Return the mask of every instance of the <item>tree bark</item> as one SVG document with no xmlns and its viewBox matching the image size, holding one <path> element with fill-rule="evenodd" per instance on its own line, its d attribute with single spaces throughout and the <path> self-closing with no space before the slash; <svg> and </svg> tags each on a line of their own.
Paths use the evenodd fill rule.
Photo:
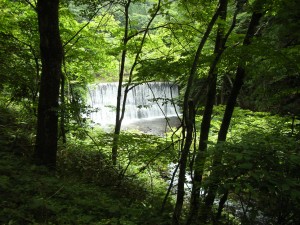
<svg viewBox="0 0 300 225">
<path fill-rule="evenodd" d="M 236 77 L 228 100 L 220 129 L 218 135 L 218 144 L 226 141 L 228 130 L 238 95 L 243 83 L 245 75 L 244 62 L 238 66 L 236 73 Z M 213 169 L 212 174 L 211 172 L 210 178 L 212 181 L 210 186 L 206 197 L 204 202 L 204 206 L 200 209 L 204 212 L 201 213 L 201 220 L 206 221 L 210 212 L 211 212 L 214 200 L 216 196 L 219 183 L 220 183 L 219 170 Z M 251 39 L 255 34 L 255 30 L 259 23 L 259 21 L 263 14 L 260 9 L 256 9 L 253 13 L 251 19 L 243 44 L 245 46 L 251 44 Z M 213 163 L 213 168 L 215 168 L 221 164 L 222 157 L 222 153 L 220 152 L 214 156 Z"/>
<path fill-rule="evenodd" d="M 131 0 L 129 0 L 125 5 L 125 24 L 123 42 L 123 48 L 122 52 L 120 70 L 119 75 L 118 88 L 117 99 L 116 114 L 116 118 L 114 134 L 113 140 L 112 153 L 112 161 L 113 165 L 117 165 L 117 154 L 118 148 L 119 136 L 121 129 L 122 120 L 121 115 L 122 95 L 122 87 L 124 76 L 125 69 L 125 65 L 127 50 L 127 43 L 129 40 L 128 36 L 129 28 L 129 9 L 131 2 Z"/>
<path fill-rule="evenodd" d="M 38 0 L 37 4 L 38 22 L 40 38 L 40 46 L 42 66 L 42 70 L 40 87 L 38 107 L 37 135 L 36 140 L 35 157 L 36 163 L 44 165 L 51 169 L 55 169 L 56 164 L 58 129 L 58 107 L 59 91 L 61 75 L 62 58 L 63 56 L 62 51 L 62 47 L 59 30 L 58 13 L 59 0 Z"/>
<path fill-rule="evenodd" d="M 209 81 L 208 90 L 207 94 L 205 107 L 200 130 L 200 136 L 199 145 L 195 160 L 194 171 L 193 184 L 190 203 L 190 212 L 187 224 L 198 223 L 196 221 L 199 208 L 200 196 L 200 188 L 202 180 L 202 175 L 204 166 L 205 158 L 205 153 L 207 148 L 207 144 L 210 127 L 212 112 L 213 114 L 213 108 L 215 101 L 216 94 L 217 74 L 216 68 L 220 58 L 224 50 L 225 41 L 226 43 L 224 32 L 224 24 L 220 23 L 218 26 L 217 34 L 215 44 L 214 54 L 216 55 L 214 60 L 210 68 L 208 76 Z M 227 9 L 228 0 L 219 0 L 220 16 L 220 21 L 226 21 Z"/>
<path fill-rule="evenodd" d="M 175 225 L 180 224 L 180 220 L 182 208 L 184 197 L 184 190 L 185 176 L 187 163 L 187 159 L 190 149 L 192 143 L 194 130 L 195 112 L 195 106 L 194 101 L 196 100 L 191 97 L 191 91 L 196 73 L 197 73 L 197 68 L 202 50 L 207 40 L 218 17 L 220 12 L 220 8 L 218 7 L 209 24 L 204 35 L 201 40 L 195 55 L 188 80 L 186 91 L 184 96 L 183 111 L 183 122 L 184 126 L 182 132 L 184 139 L 184 143 L 180 158 L 179 167 L 179 176 L 178 181 L 177 194 L 175 208 L 173 213 L 172 224 Z"/>
<path fill-rule="evenodd" d="M 139 58 L 146 39 L 146 36 L 152 23 L 154 19 L 157 15 L 160 9 L 161 5 L 161 0 L 158 0 L 157 8 L 155 12 L 147 24 L 146 29 L 142 32 L 144 32 L 139 48 L 136 54 L 134 62 L 131 67 L 129 74 L 129 79 L 125 86 L 125 89 L 123 93 L 123 100 L 122 97 L 122 87 L 124 75 L 125 65 L 127 50 L 126 51 L 128 41 L 136 35 L 128 36 L 129 28 L 129 8 L 131 0 L 125 5 L 125 27 L 123 43 L 124 49 L 122 52 L 121 64 L 119 76 L 118 91 L 117 101 L 116 114 L 116 119 L 114 135 L 112 151 L 112 159 L 113 165 L 116 165 L 117 161 L 118 145 L 122 122 L 125 114 L 126 104 L 127 97 L 130 90 L 130 86 L 132 83 L 132 79 L 134 70 L 138 63 Z"/>
<path fill-rule="evenodd" d="M 219 202 L 218 210 L 216 216 L 216 217 L 214 221 L 214 225 L 218 225 L 218 221 L 221 219 L 221 215 L 225 204 L 228 198 L 229 191 L 227 190 L 225 190 L 225 192 L 221 198 Z"/>
</svg>

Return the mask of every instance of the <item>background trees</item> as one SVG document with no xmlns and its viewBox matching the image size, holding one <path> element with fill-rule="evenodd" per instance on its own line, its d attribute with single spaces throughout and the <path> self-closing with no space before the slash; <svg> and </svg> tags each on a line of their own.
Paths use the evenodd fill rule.
<svg viewBox="0 0 300 225">
<path fill-rule="evenodd" d="M 14 102 L 18 102 L 22 104 L 24 108 L 34 114 L 36 114 L 37 102 L 38 84 L 40 76 L 41 67 L 40 66 L 40 57 L 38 41 L 37 22 L 36 13 L 27 6 L 19 2 L 1 1 L 0 5 L 2 13 L 1 14 L 1 28 L 0 32 L 1 38 L 1 89 L 2 95 L 8 105 Z"/>
<path fill-rule="evenodd" d="M 167 184 L 160 177 L 170 176 L 168 169 L 171 162 L 178 162 L 179 170 L 176 198 L 171 190 L 163 203 L 166 214 L 158 218 L 159 224 L 176 224 L 227 223 L 236 224 L 240 223 L 299 224 L 299 147 L 299 31 L 299 4 L 295 1 L 105 1 L 39 1 L 37 6 L 31 1 L 10 1 L 2 0 L 0 20 L 0 74 L 1 108 L 19 109 L 22 113 L 15 122 L 8 116 L 9 112 L 3 109 L 0 118 L 1 142 L 4 146 L 24 155 L 32 151 L 33 135 L 25 141 L 28 131 L 35 134 L 33 127 L 37 126 L 37 137 L 36 156 L 39 163 L 52 167 L 58 162 L 58 174 L 62 176 L 79 174 L 80 179 L 98 184 L 139 190 L 145 189 L 149 197 L 144 202 L 135 197 L 129 204 L 141 204 L 146 213 L 152 207 L 151 214 L 157 216 Z M 139 134 L 122 133 L 121 124 L 125 107 L 121 101 L 135 84 L 154 80 L 175 82 L 180 88 L 180 99 L 176 100 L 182 108 L 181 129 L 166 139 Z M 91 127 L 84 115 L 88 115 L 89 109 L 85 104 L 88 84 L 95 81 L 119 81 L 119 101 L 114 135 Z M 11 183 L 7 175 L 1 178 L 0 187 L 9 190 Z M 193 188 L 191 194 L 185 176 L 191 176 Z M 119 224 L 125 219 L 109 211 Z M 15 135 L 9 121 L 18 128 Z M 138 189 L 134 181 L 138 181 L 144 186 Z M 52 18 L 50 24 L 44 21 L 48 16 Z M 141 220 L 136 217 L 132 220 L 140 224 Z M 125 86 L 125 92 L 121 93 L 121 86 Z M 23 151 L 25 144 L 30 150 Z M 111 151 L 117 145 L 120 149 Z M 12 207 L 5 203 L 6 209 Z M 56 207 L 57 212 L 64 212 Z"/>
</svg>

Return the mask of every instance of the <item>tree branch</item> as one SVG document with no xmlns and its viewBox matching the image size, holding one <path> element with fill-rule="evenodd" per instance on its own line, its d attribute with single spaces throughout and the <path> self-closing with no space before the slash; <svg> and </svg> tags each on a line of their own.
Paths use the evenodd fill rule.
<svg viewBox="0 0 300 225">
<path fill-rule="evenodd" d="M 100 10 L 106 6 L 110 4 L 109 3 L 107 4 L 106 5 L 99 8 L 95 11 L 93 15 L 89 18 L 87 23 L 80 28 L 70 39 L 63 44 L 63 48 L 71 42 L 83 29 L 89 25 L 93 18 L 95 18 Z"/>
<path fill-rule="evenodd" d="M 33 2 L 32 4 L 30 0 L 23 0 L 28 4 L 37 12 L 36 2 L 35 0 L 33 5 Z M 34 6 L 34 4 L 35 4 L 35 5 Z"/>
</svg>

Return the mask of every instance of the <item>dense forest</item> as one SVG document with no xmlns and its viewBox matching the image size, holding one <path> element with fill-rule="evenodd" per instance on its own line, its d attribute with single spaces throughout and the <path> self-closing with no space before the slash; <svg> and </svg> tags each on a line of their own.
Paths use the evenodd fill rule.
<svg viewBox="0 0 300 225">
<path fill-rule="evenodd" d="M 219 225 L 300 225 L 300 3 L 296 0 L 177 0 L 0 0 L 0 209 L 0 223 L 6 225 L 23 224 L 119 224 L 180 225 L 210 224 Z M 162 101 L 178 107 L 177 114 L 178 125 L 172 126 L 169 118 L 165 117 L 166 131 L 160 135 L 124 129 L 124 118 L 127 99 L 135 87 L 152 82 L 167 82 L 179 88 L 179 96 L 163 99 L 153 97 L 153 102 Z M 117 83 L 116 104 L 112 109 L 115 118 L 113 128 L 109 131 L 98 125 L 88 116 L 96 110 L 88 102 L 89 85 L 113 82 Z"/>
</svg>

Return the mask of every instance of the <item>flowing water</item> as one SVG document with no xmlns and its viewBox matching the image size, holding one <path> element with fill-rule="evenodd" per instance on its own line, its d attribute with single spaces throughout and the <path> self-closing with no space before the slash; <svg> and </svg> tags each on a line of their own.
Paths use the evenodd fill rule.
<svg viewBox="0 0 300 225">
<path fill-rule="evenodd" d="M 170 83 L 160 82 L 151 82 L 153 83 L 142 84 L 135 87 L 128 93 L 128 97 L 126 103 L 126 111 L 123 122 L 125 129 L 137 129 L 145 133 L 160 135 L 164 134 L 167 129 L 167 121 L 163 118 L 168 117 L 168 122 L 173 126 L 178 126 L 180 122 L 177 116 L 180 111 L 179 107 L 171 101 L 178 96 L 178 87 Z M 115 112 L 117 97 L 118 83 L 100 83 L 89 86 L 88 103 L 94 111 L 89 116 L 94 122 L 99 124 L 104 127 L 115 123 Z M 226 206 L 227 210 L 239 217 L 242 212 L 238 203 L 227 201 Z M 185 187 L 187 193 L 186 197 L 189 198 L 189 190 L 191 190 L 191 175 L 187 173 Z M 170 179 L 177 165 L 172 163 L 169 166 L 168 179 Z M 175 175 L 173 186 L 173 195 L 176 191 L 176 187 L 178 180 L 178 175 Z M 218 205 L 218 199 L 216 199 L 214 204 Z M 204 192 L 202 189 L 201 193 L 203 196 Z M 263 221 L 261 217 L 259 221 Z"/>
<path fill-rule="evenodd" d="M 178 106 L 173 103 L 174 98 L 178 97 L 178 86 L 171 83 L 165 82 L 151 82 L 149 83 L 141 84 L 132 88 L 128 93 L 126 104 L 126 108 L 123 123 L 128 124 L 143 120 L 144 119 L 149 120 L 158 118 L 171 117 L 177 116 L 180 110 Z M 90 113 L 89 117 L 91 118 L 93 122 L 102 126 L 110 125 L 115 123 L 117 95 L 118 83 L 97 83 L 99 84 L 90 85 L 89 90 L 88 103 L 94 111 Z"/>
</svg>

